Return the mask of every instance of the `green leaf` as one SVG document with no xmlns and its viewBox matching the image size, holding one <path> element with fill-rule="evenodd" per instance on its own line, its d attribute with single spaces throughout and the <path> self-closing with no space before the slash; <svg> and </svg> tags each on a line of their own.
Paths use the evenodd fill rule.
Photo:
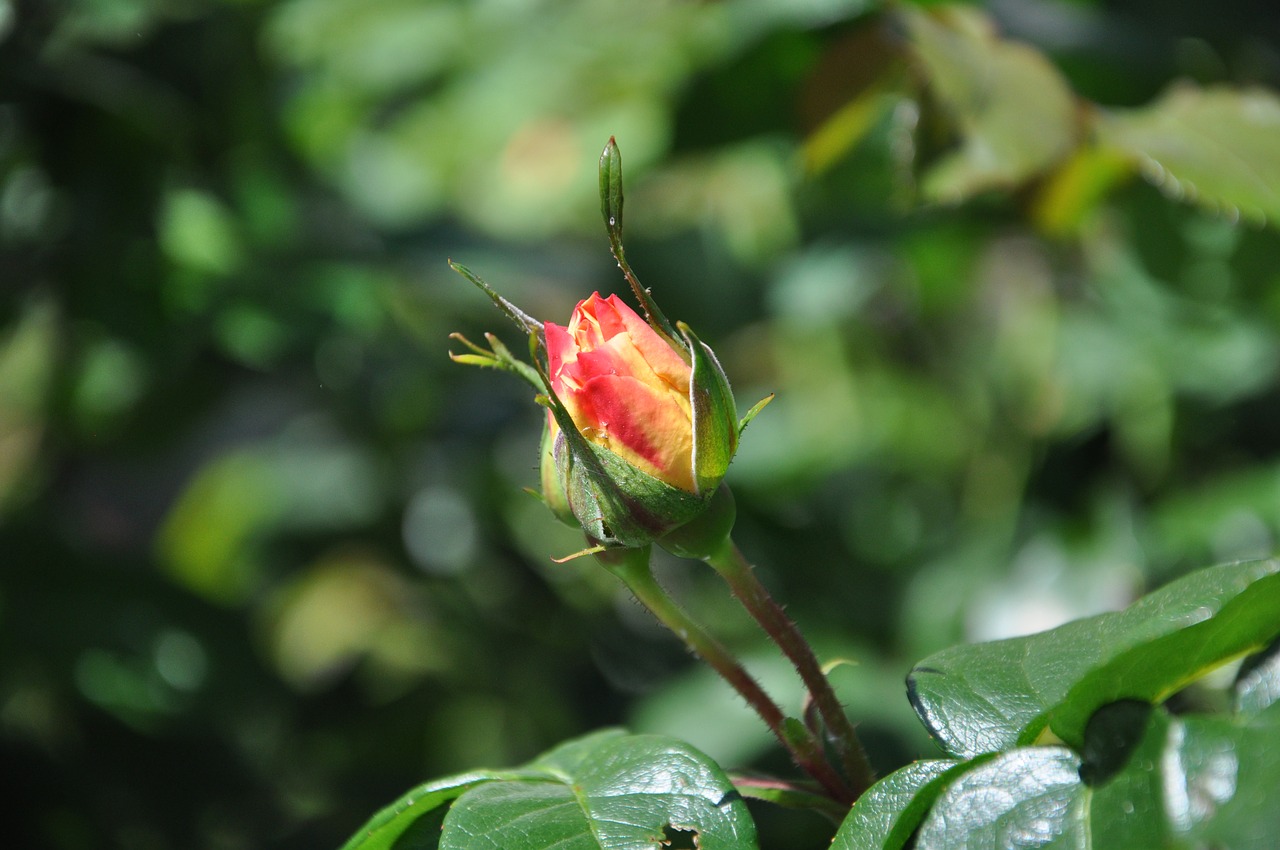
<svg viewBox="0 0 1280 850">
<path fill-rule="evenodd" d="M 1280 724 L 1274 711 L 1251 718 L 1230 718 L 1213 716 L 1174 718 L 1161 764 L 1164 769 L 1165 800 L 1172 827 L 1194 847 L 1219 847 L 1231 850 L 1267 850 L 1276 846 L 1276 837 L 1280 832 L 1280 808 L 1275 805 L 1275 792 L 1280 786 Z"/>
<path fill-rule="evenodd" d="M 1096 124 L 1100 143 L 1128 155 L 1149 179 L 1170 194 L 1215 209 L 1225 209 L 1255 220 L 1280 220 L 1280 98 L 1273 92 L 1259 88 L 1239 90 L 1222 87 L 1200 88 L 1181 83 L 1152 105 L 1141 109 L 1103 113 Z"/>
<path fill-rule="evenodd" d="M 561 745 L 520 769 L 475 772 L 424 784 L 374 816 L 342 850 L 404 850 L 439 847 L 448 850 L 543 850 L 656 850 L 670 832 L 694 832 L 702 850 L 755 850 L 755 828 L 743 800 L 722 770 L 706 756 L 678 740 L 652 735 L 630 735 L 619 730 L 605 730 Z M 440 825 L 441 810 L 452 803 L 448 811 Z"/>
<path fill-rule="evenodd" d="M 1280 703 L 1280 640 L 1276 640 L 1264 651 L 1246 660 L 1238 673 L 1233 688 L 1235 700 L 1235 710 L 1242 713 L 1259 713 Z"/>
<path fill-rule="evenodd" d="M 953 777 L 975 765 L 976 761 L 965 762 L 940 759 L 914 762 L 881 779 L 857 800 L 832 841 L 832 850 L 899 850 L 904 847 L 929 810 L 930 805 Z"/>
<path fill-rule="evenodd" d="M 1011 187 L 1031 178 L 1066 156 L 1076 144 L 1078 136 L 1075 99 L 1060 73 L 1043 55 L 1029 46 L 997 38 L 990 20 L 975 8 L 952 6 L 930 12 L 904 5 L 897 10 L 904 20 L 913 51 L 933 93 L 952 119 L 961 142 L 958 150 L 943 157 L 925 175 L 922 189 L 929 199 L 957 202 L 986 189 Z"/>
<path fill-rule="evenodd" d="M 1091 789 L 1088 812 L 1095 847 L 1211 847 L 1235 850 L 1275 847 L 1274 836 L 1280 828 L 1280 811 L 1271 803 L 1275 788 L 1280 787 L 1280 727 L 1274 715 L 1192 715 L 1177 717 L 1155 708 L 1139 714 L 1132 704 L 1120 703 L 1102 710 L 1089 729 L 1109 725 L 1131 741 L 1122 769 Z"/>
<path fill-rule="evenodd" d="M 702 850 L 751 850 L 756 847 L 755 830 L 746 806 L 723 771 L 708 758 L 687 745 L 669 738 L 605 731 L 565 744 L 529 765 L 540 777 L 488 783 L 474 788 L 458 799 L 445 818 L 440 847 L 444 850 L 543 850 L 656 850 L 670 830 L 694 833 Z"/>
<path fill-rule="evenodd" d="M 900 772 L 879 783 L 899 786 L 886 794 L 877 786 L 857 803 L 833 845 L 833 850 L 901 848 L 921 814 L 904 819 L 897 813 L 931 806 L 914 840 L 917 850 L 1005 850 L 1009 848 L 1218 848 L 1222 850 L 1263 850 L 1274 846 L 1274 836 L 1280 828 L 1280 809 L 1271 803 L 1275 788 L 1280 787 L 1280 723 L 1275 715 L 1201 716 L 1175 717 L 1148 704 L 1126 701 L 1103 707 L 1090 721 L 1083 760 L 1066 747 L 1026 747 L 962 763 L 923 781 Z M 863 818 L 871 827 L 848 832 L 861 806 L 878 807 L 877 794 L 889 800 L 888 816 Z"/>
<path fill-rule="evenodd" d="M 918 832 L 916 850 L 1004 850 L 1008 848 L 1088 848 L 1086 788 L 1079 778 L 1079 757 L 1063 747 L 1028 747 L 1003 753 L 967 772 L 950 784 L 942 793 Z"/>
<path fill-rule="evenodd" d="M 442 807 L 446 806 L 467 791 L 483 783 L 503 779 L 517 779 L 524 775 L 521 771 L 476 771 L 457 776 L 426 783 L 410 791 L 394 803 L 376 814 L 343 846 L 342 850 L 404 850 L 409 846 L 421 846 L 402 841 L 417 833 L 414 825 Z"/>
<path fill-rule="evenodd" d="M 1163 775 L 1157 768 L 1163 764 L 1161 756 L 1167 737 L 1169 715 L 1147 703 L 1126 700 L 1103 707 L 1091 718 L 1086 731 L 1081 777 L 1088 790 L 1088 830 L 1099 847 L 1166 847 L 1170 845 L 1171 830 L 1162 805 Z"/>
<path fill-rule="evenodd" d="M 1050 631 L 1026 637 L 947 649 L 921 661 L 907 679 L 913 706 L 929 730 L 952 756 L 970 756 L 1034 742 L 1047 728 L 1071 746 L 1080 746 L 1088 718 L 1102 705 L 1125 698 L 1159 702 L 1214 667 L 1264 646 L 1280 632 L 1280 561 L 1266 560 L 1225 565 L 1198 571 L 1151 594 L 1124 611 L 1076 621 Z"/>
</svg>

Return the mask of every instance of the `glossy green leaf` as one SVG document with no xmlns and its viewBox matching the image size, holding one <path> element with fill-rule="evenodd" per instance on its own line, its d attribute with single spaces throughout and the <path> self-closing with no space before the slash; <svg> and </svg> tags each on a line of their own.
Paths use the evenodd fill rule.
<svg viewBox="0 0 1280 850">
<path fill-rule="evenodd" d="M 1280 640 L 1276 640 L 1264 651 L 1246 660 L 1239 671 L 1233 688 L 1236 711 L 1243 713 L 1258 713 L 1280 704 Z"/>
<path fill-rule="evenodd" d="M 991 21 L 977 9 L 953 6 L 930 12 L 904 5 L 899 11 L 905 22 L 911 47 L 935 97 L 950 114 L 960 138 L 959 149 L 943 157 L 925 175 L 922 187 L 927 197 L 952 203 L 989 188 L 1015 186 L 1069 154 L 1077 139 L 1075 100 L 1061 75 L 1042 54 L 1028 46 L 997 38 Z"/>
<path fill-rule="evenodd" d="M 1027 747 L 1005 752 L 959 777 L 944 790 L 920 828 L 915 847 L 919 850 L 1003 850 L 1007 848 L 1088 848 L 1086 789 L 1079 777 L 1080 758 L 1063 747 Z"/>
<path fill-rule="evenodd" d="M 832 842 L 832 850 L 899 850 L 905 846 L 923 818 L 928 814 L 929 807 L 959 769 L 966 770 L 973 762 L 938 759 L 914 762 L 881 779 L 856 801 Z"/>
<path fill-rule="evenodd" d="M 422 850 L 426 848 L 525 850 L 653 850 L 672 832 L 695 832 L 702 850 L 755 850 L 755 828 L 742 799 L 721 769 L 702 753 L 674 739 L 606 730 L 561 745 L 520 769 L 476 772 L 421 785 L 375 816 L 344 846 L 343 850 Z"/>
<path fill-rule="evenodd" d="M 1276 789 L 1280 787 L 1280 723 L 1274 711 L 1254 718 L 1188 717 L 1172 724 L 1163 759 L 1166 805 L 1173 830 L 1185 837 L 1190 846 L 1224 848 L 1228 850 L 1269 850 L 1276 846 L 1276 838 L 1280 833 L 1280 808 L 1276 804 Z"/>
<path fill-rule="evenodd" d="M 1088 833 L 1093 836 L 1098 847 L 1138 847 L 1151 848 L 1171 846 L 1171 831 L 1162 800 L 1163 774 L 1160 770 L 1168 729 L 1168 716 L 1163 710 L 1142 702 L 1127 700 L 1109 705 L 1098 711 L 1088 724 L 1080 773 L 1089 795 L 1087 809 Z"/>
<path fill-rule="evenodd" d="M 756 847 L 755 829 L 744 802 L 722 770 L 704 755 L 685 744 L 668 738 L 607 731 L 565 744 L 529 765 L 539 778 L 487 783 L 467 792 L 453 805 L 444 821 L 440 847 L 444 850 L 646 850 L 658 849 L 671 831 L 694 833 L 701 850 L 751 850 Z"/>
<path fill-rule="evenodd" d="M 1274 715 L 1200 716 L 1175 717 L 1151 705 L 1127 700 L 1104 707 L 1090 721 L 1083 759 L 1065 747 L 1020 747 L 990 758 L 969 761 L 922 782 L 895 773 L 884 782 L 899 786 L 884 797 L 894 805 L 888 818 L 864 819 L 870 827 L 854 833 L 849 827 L 864 801 L 860 800 L 832 848 L 899 848 L 911 834 L 912 819 L 893 825 L 894 841 L 884 839 L 891 831 L 885 827 L 899 812 L 930 807 L 914 838 L 917 850 L 1005 850 L 1009 848 L 1217 848 L 1221 850 L 1267 850 L 1280 828 L 1280 811 L 1270 800 L 1280 783 L 1280 725 Z M 868 804 L 878 790 L 874 788 L 864 799 Z"/>
<path fill-rule="evenodd" d="M 451 803 L 465 792 L 484 783 L 501 779 L 515 780 L 525 775 L 519 771 L 475 771 L 464 774 L 423 784 L 407 793 L 394 803 L 373 816 L 366 825 L 344 844 L 342 850 L 406 850 L 410 847 L 434 847 L 434 844 L 413 843 L 411 839 L 418 834 L 417 824 L 424 820 L 431 822 L 438 834 L 439 818 L 429 818 L 432 814 Z"/>
<path fill-rule="evenodd" d="M 1202 715 L 1172 716 L 1159 708 L 1136 712 L 1132 703 L 1109 706 L 1098 714 L 1111 717 L 1090 724 L 1091 736 L 1097 726 L 1110 724 L 1131 741 L 1120 770 L 1090 788 L 1089 827 L 1096 847 L 1212 847 L 1227 850 L 1261 850 L 1275 846 L 1274 837 L 1280 829 L 1280 812 L 1271 802 L 1280 781 L 1280 724 L 1273 715 Z M 1082 772 L 1088 777 L 1089 765 Z"/>
<path fill-rule="evenodd" d="M 1280 100 L 1274 92 L 1258 89 L 1199 88 L 1180 84 L 1153 104 L 1142 109 L 1104 114 L 1097 123 L 1100 142 L 1132 157 L 1145 175 L 1171 195 L 1257 220 L 1280 220 Z"/>
<path fill-rule="evenodd" d="M 908 677 L 909 694 L 920 718 L 950 754 L 963 757 L 1034 742 L 1048 728 L 1066 743 L 1079 747 L 1088 718 L 1101 706 L 1125 698 L 1158 702 L 1223 662 L 1260 649 L 1280 632 L 1280 561 L 1268 560 L 1230 564 L 1198 571 L 1147 596 L 1124 611 L 1072 622 L 1056 629 L 1026 637 L 947 649 L 921 661 Z"/>
</svg>

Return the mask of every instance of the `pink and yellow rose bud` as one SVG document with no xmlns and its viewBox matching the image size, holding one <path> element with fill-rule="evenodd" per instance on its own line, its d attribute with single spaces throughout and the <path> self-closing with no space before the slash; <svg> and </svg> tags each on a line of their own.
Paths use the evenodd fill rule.
<svg viewBox="0 0 1280 850">
<path fill-rule="evenodd" d="M 564 519 L 564 505 L 592 538 L 608 545 L 643 546 L 702 512 L 721 481 L 736 450 L 739 429 L 729 384 L 712 352 L 682 325 L 680 343 L 654 328 L 615 295 L 606 299 L 594 294 L 576 307 L 567 327 L 546 323 L 545 334 L 552 399 L 543 461 L 543 488 L 549 505 Z"/>
<path fill-rule="evenodd" d="M 597 292 L 576 307 L 567 327 L 546 323 L 548 367 L 552 388 L 569 413 L 578 431 L 589 441 L 613 452 L 635 467 L 672 486 L 695 494 L 699 489 L 695 478 L 693 420 L 690 393 L 691 367 L 685 358 L 614 294 L 603 300 Z"/>
<path fill-rule="evenodd" d="M 611 137 L 600 158 L 601 209 L 613 254 L 645 314 L 643 319 L 616 296 L 601 298 L 598 293 L 577 305 L 566 327 L 541 322 L 520 310 L 463 266 L 450 264 L 484 293 L 528 335 L 533 365 L 519 360 L 495 337 L 487 334 L 488 350 L 454 334 L 468 351 L 451 355 L 455 361 L 512 372 L 536 387 L 548 413 L 541 467 L 544 500 L 560 519 L 580 527 L 602 547 L 642 547 L 665 539 L 676 550 L 692 553 L 718 544 L 733 520 L 731 496 L 715 496 L 736 450 L 740 430 L 769 399 L 762 400 L 739 423 L 730 386 L 713 352 L 684 324 L 671 325 L 629 267 L 622 248 L 623 197 L 620 153 Z M 705 514 L 707 520 L 696 527 L 690 523 Z M 685 530 L 678 537 L 666 537 L 677 528 Z M 540 348 L 546 351 L 545 368 L 540 361 Z"/>
</svg>

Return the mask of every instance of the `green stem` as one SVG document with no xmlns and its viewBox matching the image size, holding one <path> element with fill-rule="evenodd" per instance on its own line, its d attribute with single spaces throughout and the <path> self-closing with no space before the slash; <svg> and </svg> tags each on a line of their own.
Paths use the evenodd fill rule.
<svg viewBox="0 0 1280 850">
<path fill-rule="evenodd" d="M 674 602 L 653 576 L 649 563 L 650 549 L 646 547 L 641 549 L 612 549 L 596 555 L 598 559 L 627 586 L 639 601 L 647 607 L 661 623 L 681 639 L 691 652 L 706 662 L 742 696 L 791 755 L 796 764 L 822 786 L 830 797 L 846 805 L 853 801 L 854 794 L 837 772 L 828 762 L 817 739 L 799 722 L 789 721 L 783 711 L 733 655 Z"/>
<path fill-rule="evenodd" d="M 728 583 L 732 592 L 794 665 L 810 694 L 826 728 L 832 736 L 843 766 L 857 797 L 874 782 L 875 776 L 854 728 L 835 694 L 812 649 L 795 624 L 771 596 L 755 574 L 752 567 L 731 539 L 726 538 L 724 544 L 710 553 L 705 559 Z"/>
</svg>

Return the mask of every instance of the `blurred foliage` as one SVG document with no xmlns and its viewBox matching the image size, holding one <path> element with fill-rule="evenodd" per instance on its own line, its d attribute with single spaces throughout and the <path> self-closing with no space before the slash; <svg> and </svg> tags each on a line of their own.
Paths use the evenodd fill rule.
<svg viewBox="0 0 1280 850">
<path fill-rule="evenodd" d="M 550 563 L 581 544 L 520 489 L 534 484 L 539 414 L 518 384 L 449 365 L 446 334 L 509 328 L 444 262 L 464 260 L 536 316 L 561 318 L 590 291 L 623 289 L 607 251 L 594 186 L 597 151 L 614 134 L 627 161 L 629 258 L 667 310 L 716 346 L 740 398 L 779 397 L 749 429 L 729 478 L 739 498 L 739 541 L 826 657 L 857 661 L 836 675 L 883 770 L 927 751 L 900 686 L 913 660 L 956 641 L 1023 633 L 1125 604 L 1143 588 L 1208 562 L 1271 553 L 1280 530 L 1280 232 L 1280 22 L 1268 3 L 994 0 L 987 5 L 882 7 L 868 0 L 653 2 L 498 0 L 0 0 L 0 761 L 15 847 L 335 847 L 375 809 L 425 777 L 526 760 L 567 736 L 612 723 L 682 736 L 733 766 L 786 769 L 760 729 L 728 734 L 715 705 L 735 702 L 588 562 Z M 706 571 L 671 561 L 662 577 L 794 702 L 799 690 Z"/>
</svg>

